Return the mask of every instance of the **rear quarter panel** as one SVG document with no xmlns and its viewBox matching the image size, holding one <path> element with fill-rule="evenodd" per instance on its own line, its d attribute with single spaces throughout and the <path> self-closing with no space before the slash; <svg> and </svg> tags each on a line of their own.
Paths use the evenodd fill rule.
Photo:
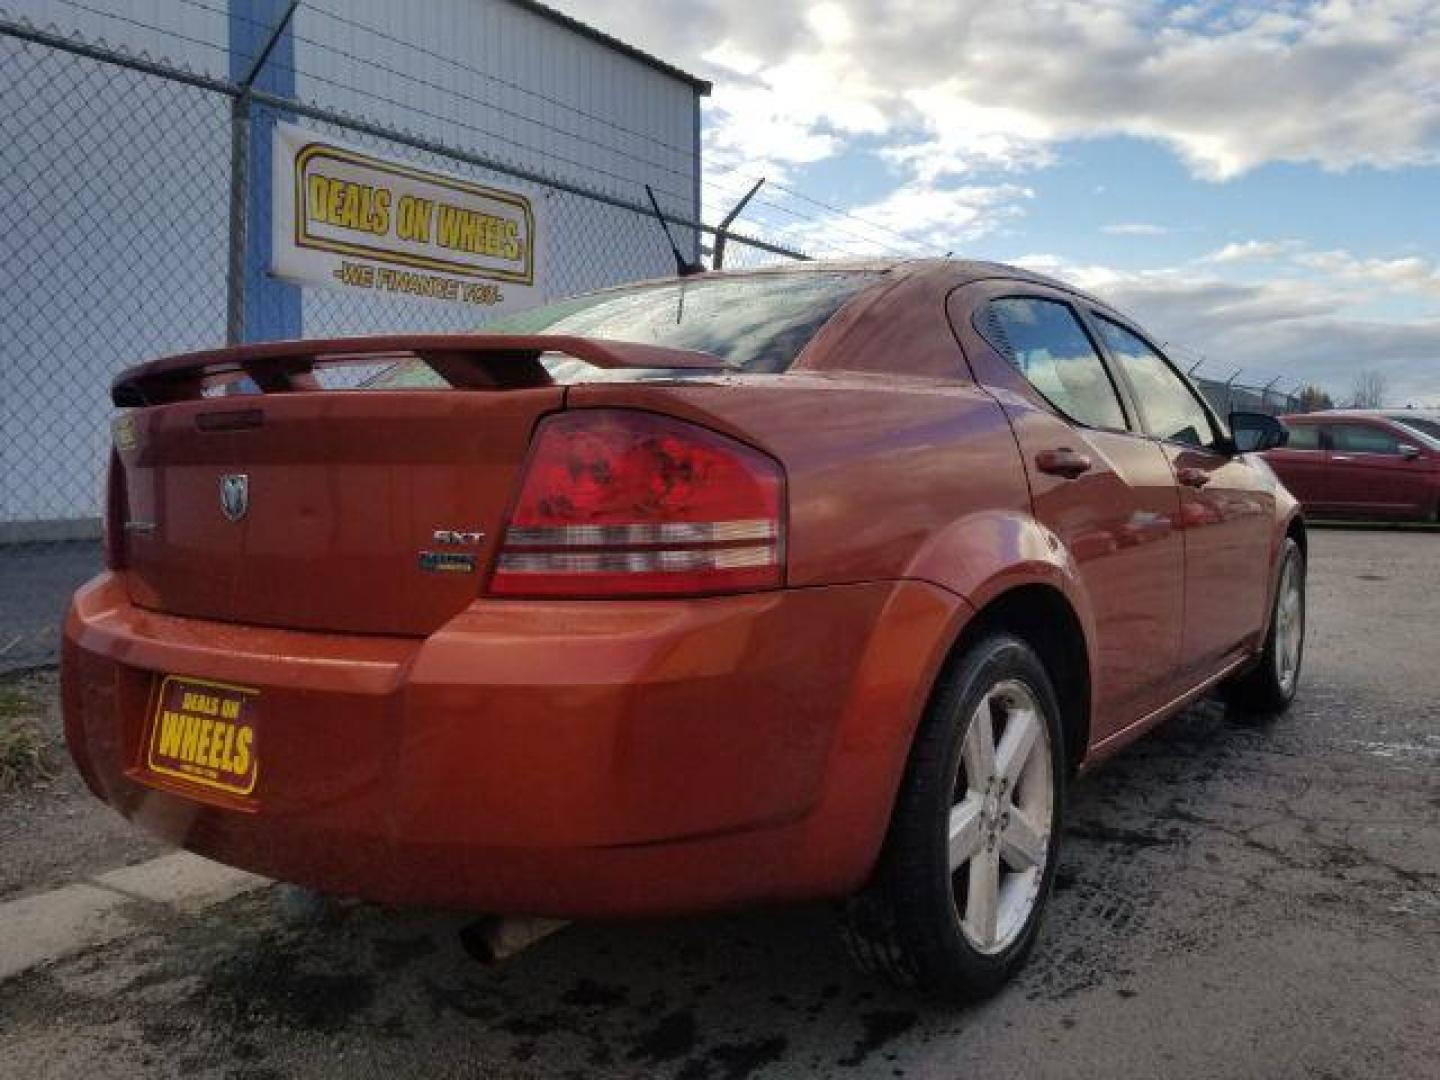
<svg viewBox="0 0 1440 1080">
<path fill-rule="evenodd" d="M 571 389 L 568 408 L 638 408 L 662 411 L 734 436 L 776 457 L 785 468 L 789 512 L 787 587 L 804 589 L 881 581 L 911 581 L 871 622 L 856 665 L 832 669 L 826 678 L 848 682 L 826 749 L 823 787 L 806 824 L 806 849 L 845 892 L 863 882 L 878 854 L 913 736 L 945 657 L 979 604 L 1011 586 L 1044 580 L 1064 589 L 1069 572 L 1057 547 L 1030 518 L 1028 486 L 1007 419 L 989 394 L 960 380 L 828 372 L 794 372 L 786 375 L 719 378 L 674 385 L 592 384 Z M 811 627 L 817 649 L 834 628 L 833 623 Z"/>
</svg>

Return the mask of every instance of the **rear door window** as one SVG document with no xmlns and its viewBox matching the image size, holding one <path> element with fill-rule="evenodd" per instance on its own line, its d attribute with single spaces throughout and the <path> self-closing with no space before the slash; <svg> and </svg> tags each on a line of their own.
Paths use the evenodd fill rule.
<svg viewBox="0 0 1440 1080">
<path fill-rule="evenodd" d="M 1213 445 L 1215 433 L 1208 414 L 1199 397 L 1162 356 L 1135 334 L 1098 313 L 1096 319 L 1102 339 L 1132 385 L 1141 412 L 1151 433 L 1165 440 L 1198 447 Z"/>
<path fill-rule="evenodd" d="M 1320 428 L 1315 424 L 1295 424 L 1288 427 L 1289 437 L 1284 448 L 1288 450 L 1313 451 L 1321 449 L 1319 440 Z"/>
<path fill-rule="evenodd" d="M 1388 455 L 1400 455 L 1399 438 L 1387 430 L 1368 425 L 1356 424 L 1337 424 L 1330 427 L 1329 431 L 1333 449 L 1339 453 L 1362 453 Z"/>
<path fill-rule="evenodd" d="M 1033 297 L 1015 297 L 992 300 L 987 304 L 982 329 L 986 338 L 1052 406 L 1069 418 L 1090 427 L 1124 430 L 1127 424 L 1119 396 L 1100 355 L 1072 309 L 1066 303 Z"/>
</svg>

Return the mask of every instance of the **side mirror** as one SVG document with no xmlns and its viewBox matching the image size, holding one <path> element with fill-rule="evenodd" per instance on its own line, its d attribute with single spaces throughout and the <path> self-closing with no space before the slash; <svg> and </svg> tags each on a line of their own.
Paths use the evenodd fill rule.
<svg viewBox="0 0 1440 1080">
<path fill-rule="evenodd" d="M 1289 430 L 1276 418 L 1267 414 L 1251 412 L 1232 412 L 1229 419 L 1233 442 L 1238 452 L 1257 452 L 1284 447 L 1288 443 Z"/>
<path fill-rule="evenodd" d="M 1422 452 L 1420 448 L 1412 444 L 1400 443 L 1397 447 L 1398 452 L 1407 460 L 1417 460 L 1422 456 Z"/>
</svg>

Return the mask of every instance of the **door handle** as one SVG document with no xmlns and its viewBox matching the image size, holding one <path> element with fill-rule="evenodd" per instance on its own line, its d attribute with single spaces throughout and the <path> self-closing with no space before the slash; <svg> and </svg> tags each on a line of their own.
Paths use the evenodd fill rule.
<svg viewBox="0 0 1440 1080">
<path fill-rule="evenodd" d="M 1070 479 L 1075 479 L 1092 468 L 1092 461 L 1088 456 L 1066 447 L 1043 451 L 1036 456 L 1036 465 L 1041 472 Z"/>
<path fill-rule="evenodd" d="M 1177 470 L 1177 478 L 1181 484 L 1198 489 L 1208 484 L 1211 478 L 1209 473 L 1203 469 L 1192 467 L 1182 467 Z"/>
<path fill-rule="evenodd" d="M 1350 462 L 1354 460 L 1352 456 L 1339 454 L 1332 454 L 1330 460 L 1333 462 L 1342 462 L 1340 463 Z"/>
</svg>

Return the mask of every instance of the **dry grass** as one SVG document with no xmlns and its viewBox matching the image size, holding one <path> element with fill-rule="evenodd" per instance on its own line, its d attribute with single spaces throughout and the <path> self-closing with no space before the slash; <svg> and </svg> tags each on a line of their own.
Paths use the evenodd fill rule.
<svg viewBox="0 0 1440 1080">
<path fill-rule="evenodd" d="M 44 707 L 21 688 L 0 686 L 0 794 L 17 791 L 51 779 L 56 775 L 48 743 L 37 722 Z"/>
</svg>

